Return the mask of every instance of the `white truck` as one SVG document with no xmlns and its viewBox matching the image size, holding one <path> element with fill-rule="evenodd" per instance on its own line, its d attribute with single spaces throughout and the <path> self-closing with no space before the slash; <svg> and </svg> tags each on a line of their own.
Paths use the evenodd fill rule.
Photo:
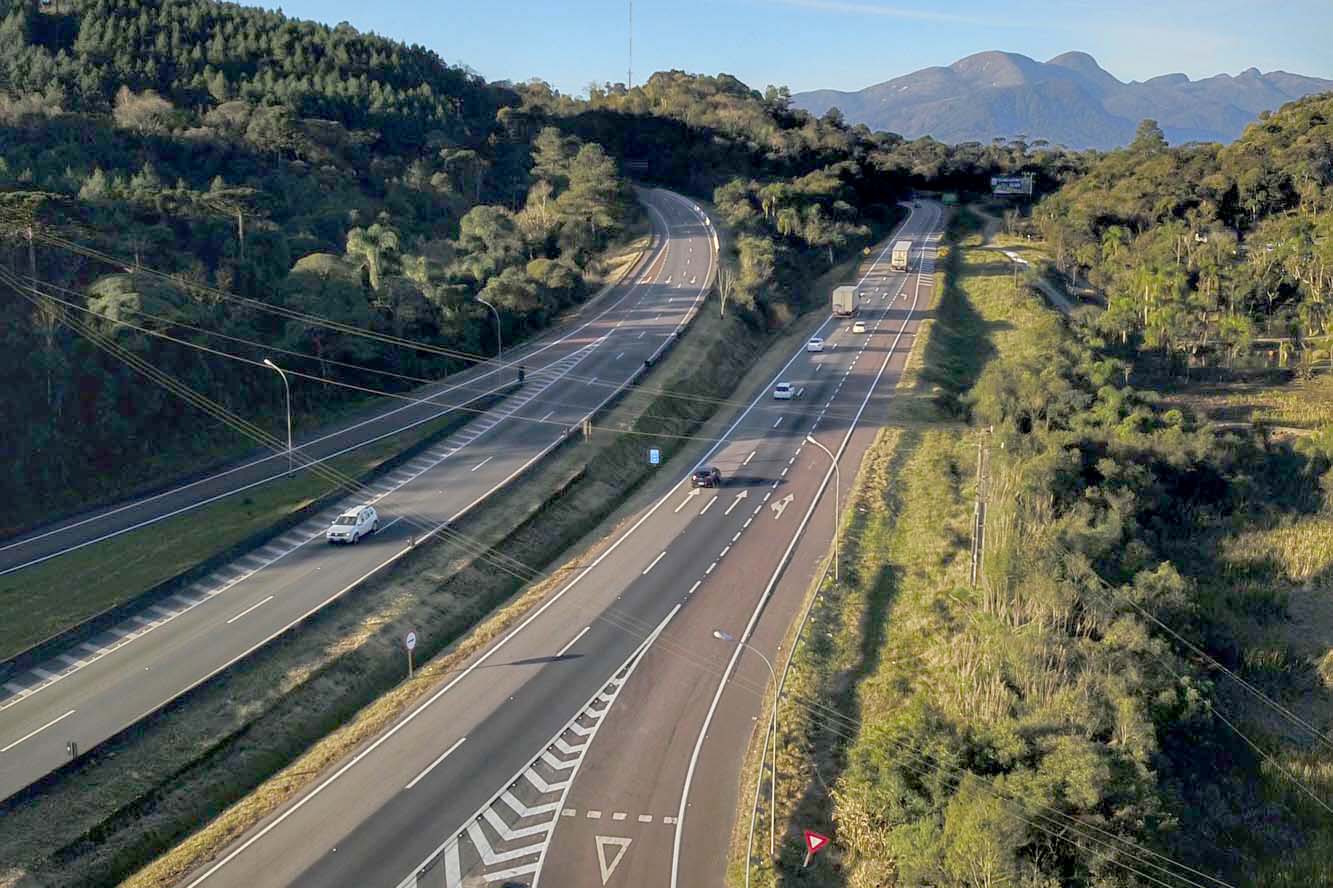
<svg viewBox="0 0 1333 888">
<path fill-rule="evenodd" d="M 909 262 L 912 246 L 912 242 L 908 240 L 900 240 L 893 245 L 890 264 L 891 269 L 898 271 L 907 271 L 909 266 Z"/>
<path fill-rule="evenodd" d="M 837 317 L 850 317 L 857 312 L 859 300 L 859 291 L 855 286 L 845 285 L 834 288 L 832 296 L 832 314 Z"/>
</svg>

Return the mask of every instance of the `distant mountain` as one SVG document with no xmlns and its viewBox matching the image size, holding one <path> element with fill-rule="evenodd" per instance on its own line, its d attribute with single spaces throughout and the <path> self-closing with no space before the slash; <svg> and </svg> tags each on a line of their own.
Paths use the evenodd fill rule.
<svg viewBox="0 0 1333 888">
<path fill-rule="evenodd" d="M 1236 76 L 1221 74 L 1196 81 L 1178 73 L 1125 83 L 1108 73 L 1086 52 L 1067 52 L 1042 63 L 1020 54 L 992 51 L 971 55 L 945 67 L 930 67 L 854 92 L 822 90 L 794 94 L 793 104 L 819 116 L 836 106 L 848 122 L 913 138 L 929 135 L 945 142 L 982 141 L 1025 133 L 1028 140 L 1043 139 L 1072 148 L 1111 148 L 1128 143 L 1142 118 L 1155 118 L 1171 142 L 1198 140 L 1230 142 L 1261 112 L 1310 94 L 1333 91 L 1333 81 L 1278 72 L 1263 73 L 1252 67 Z"/>
</svg>

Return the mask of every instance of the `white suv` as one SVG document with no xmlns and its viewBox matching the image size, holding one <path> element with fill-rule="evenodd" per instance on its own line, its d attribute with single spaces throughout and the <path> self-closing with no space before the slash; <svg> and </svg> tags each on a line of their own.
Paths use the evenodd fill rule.
<svg viewBox="0 0 1333 888">
<path fill-rule="evenodd" d="M 773 398 L 781 400 L 789 400 L 794 398 L 796 393 L 795 386 L 789 382 L 778 382 L 774 388 L 773 393 Z"/>
<path fill-rule="evenodd" d="M 354 544 L 366 535 L 377 532 L 379 528 L 379 522 L 376 510 L 367 504 L 348 509 L 336 518 L 326 533 L 327 542 L 331 544 L 337 543 Z"/>
<path fill-rule="evenodd" d="M 819 337 L 809 339 L 806 345 L 806 352 L 823 352 L 825 348 L 825 343 L 823 339 Z"/>
</svg>

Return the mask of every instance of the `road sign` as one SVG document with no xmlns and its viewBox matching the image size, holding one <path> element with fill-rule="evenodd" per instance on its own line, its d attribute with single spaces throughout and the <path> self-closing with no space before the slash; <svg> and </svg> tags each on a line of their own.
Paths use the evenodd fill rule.
<svg viewBox="0 0 1333 888">
<path fill-rule="evenodd" d="M 650 448 L 648 453 L 650 465 L 659 465 L 661 461 L 661 454 L 659 448 Z"/>
<path fill-rule="evenodd" d="M 617 866 L 623 858 L 632 839 L 625 837 L 604 836 L 596 835 L 595 840 L 602 884 L 606 885 Z M 610 859 L 608 860 L 606 850 L 608 846 L 613 846 L 614 850 Z"/>
<path fill-rule="evenodd" d="M 404 638 L 404 643 L 405 647 L 408 651 L 412 651 L 416 647 L 417 639 L 416 633 L 413 631 L 409 631 Z"/>
<path fill-rule="evenodd" d="M 806 828 L 803 833 L 806 849 L 806 854 L 803 866 L 808 866 L 813 856 L 829 844 L 830 840 L 827 836 L 820 834 Z"/>
</svg>

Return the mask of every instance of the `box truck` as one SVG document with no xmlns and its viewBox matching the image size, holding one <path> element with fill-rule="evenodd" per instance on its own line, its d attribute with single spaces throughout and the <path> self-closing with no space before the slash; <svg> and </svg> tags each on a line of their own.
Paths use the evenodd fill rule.
<svg viewBox="0 0 1333 888">
<path fill-rule="evenodd" d="M 907 240 L 901 240 L 894 244 L 891 255 L 891 269 L 899 271 L 904 271 L 908 270 L 910 254 L 912 246 L 912 242 Z"/>
<path fill-rule="evenodd" d="M 859 292 L 855 286 L 845 285 L 834 288 L 832 296 L 832 312 L 835 317 L 846 317 L 856 314 L 859 300 Z"/>
</svg>

